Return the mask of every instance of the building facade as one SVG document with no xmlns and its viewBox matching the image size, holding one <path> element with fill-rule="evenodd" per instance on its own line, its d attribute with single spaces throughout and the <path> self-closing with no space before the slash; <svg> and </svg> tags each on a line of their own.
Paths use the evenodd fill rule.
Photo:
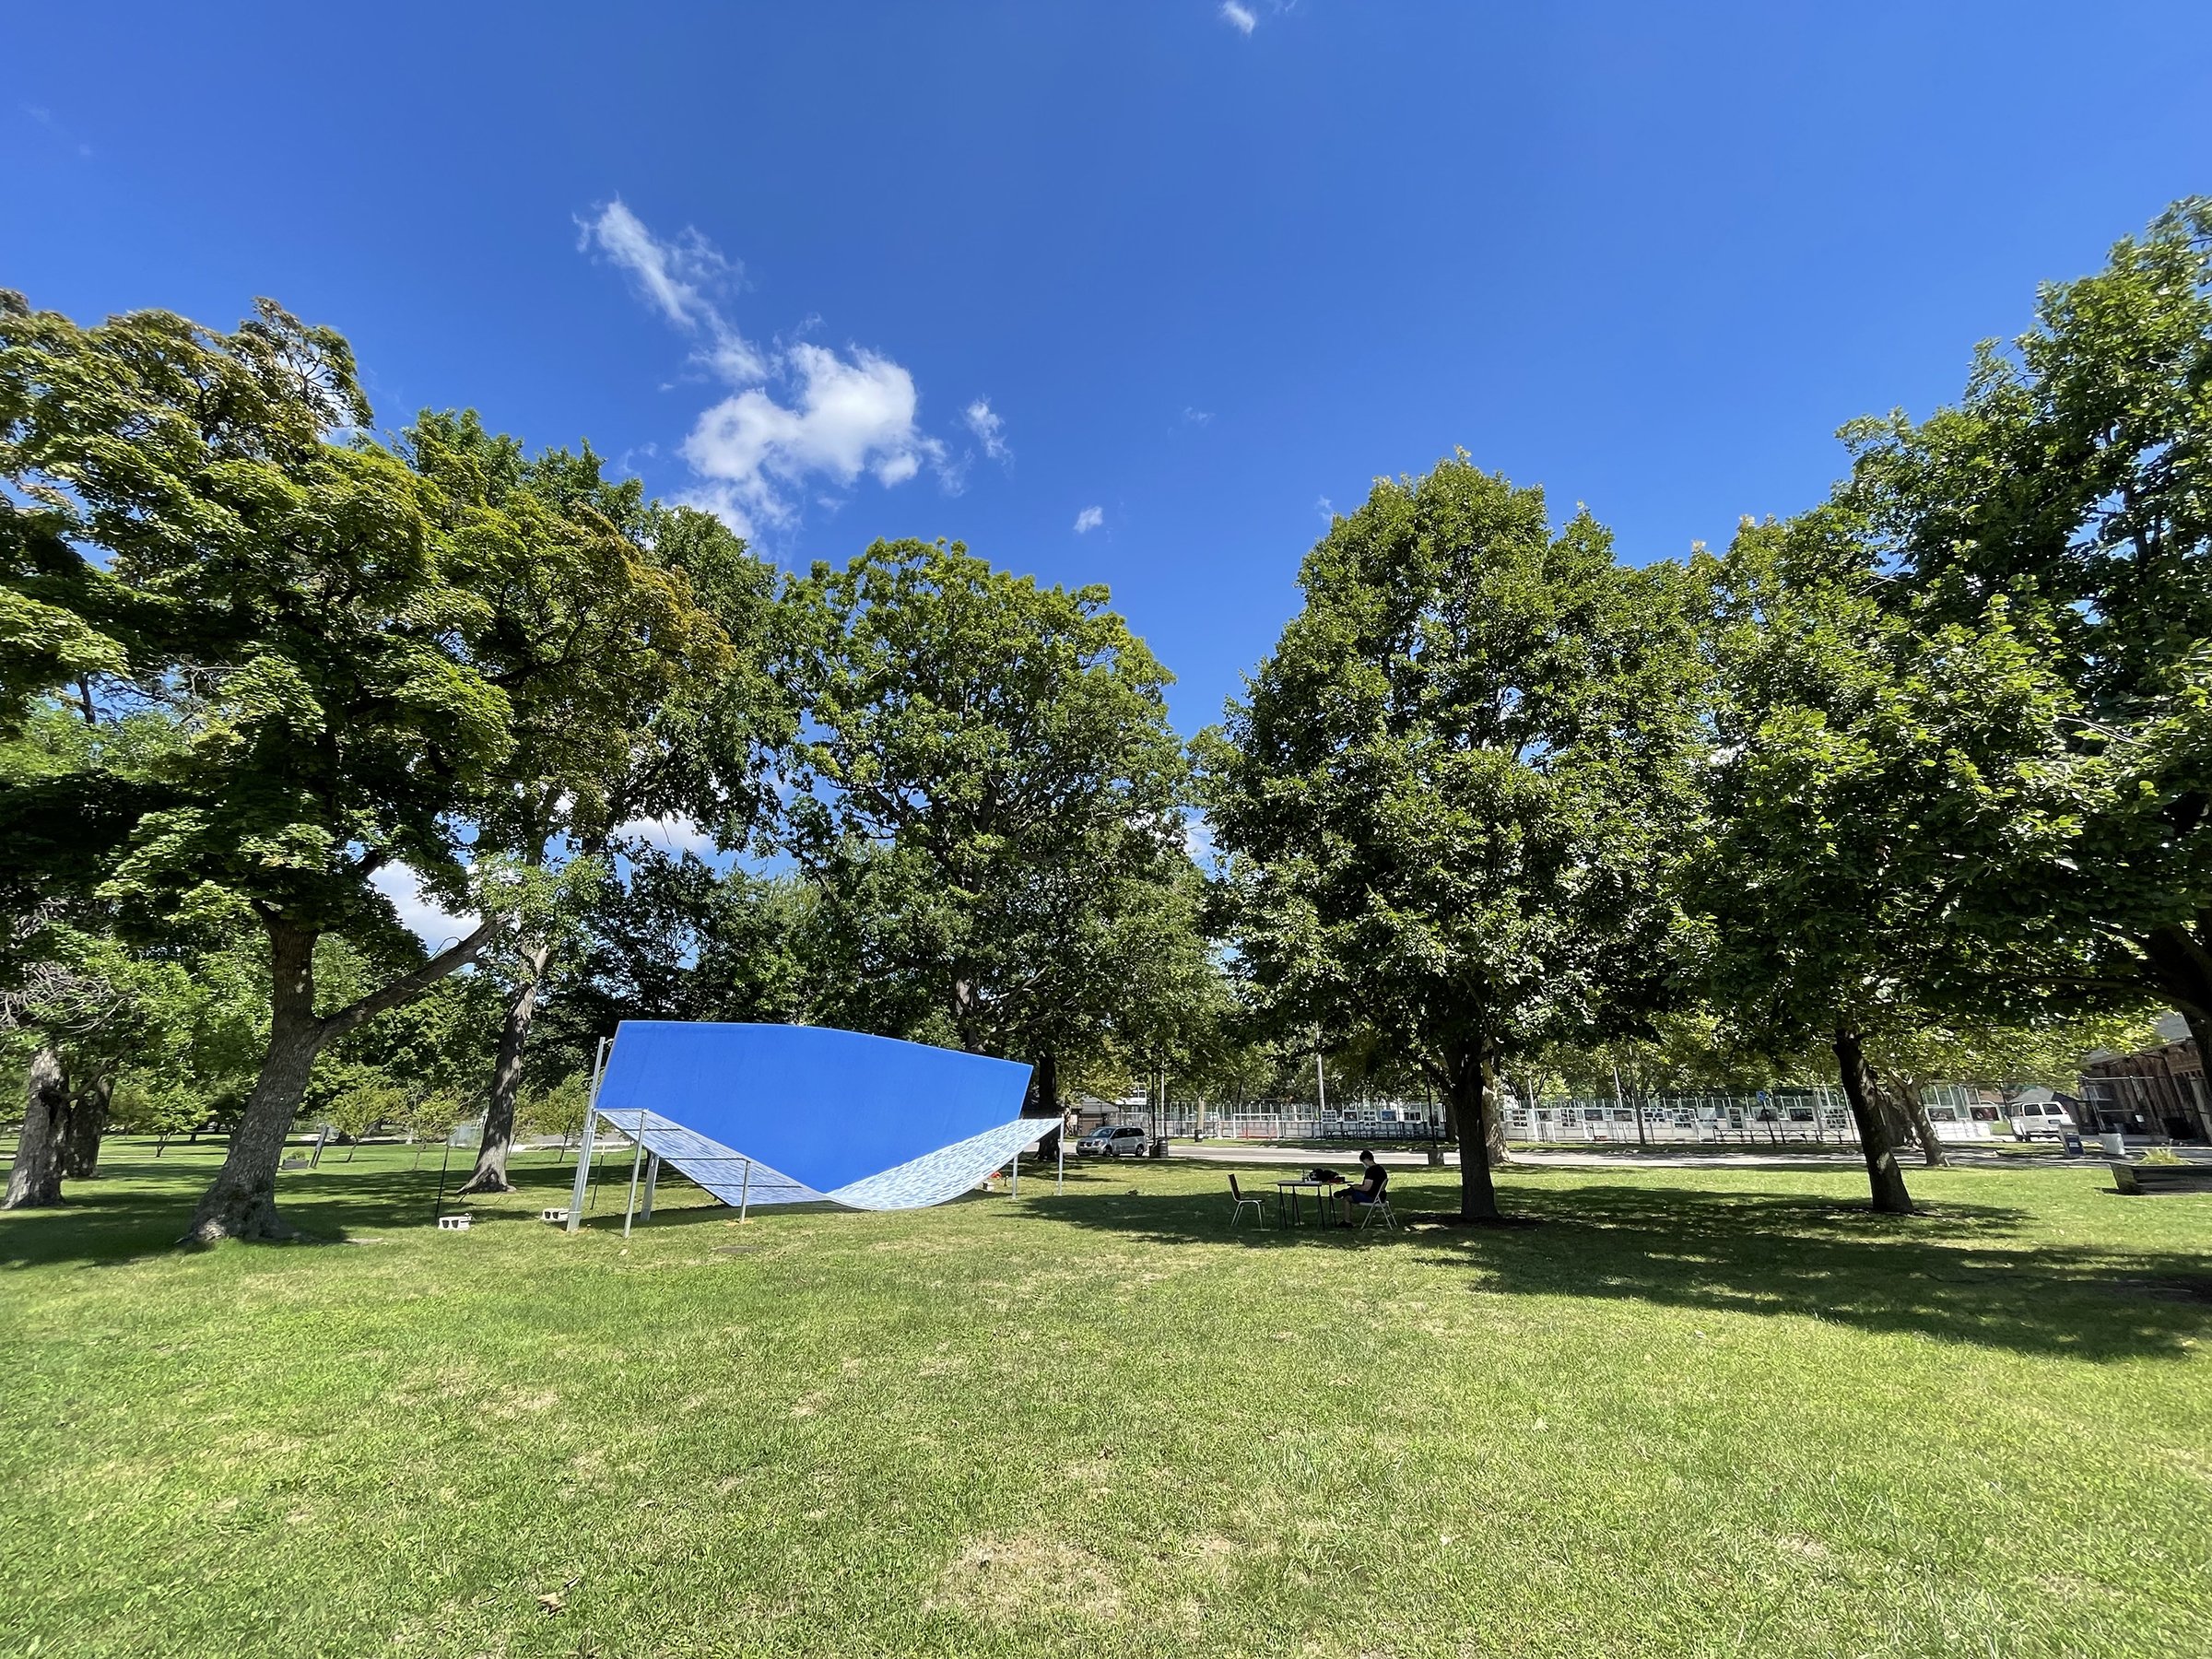
<svg viewBox="0 0 2212 1659">
<path fill-rule="evenodd" d="M 2183 1040 L 2161 1044 L 2133 1054 L 2100 1057 L 2084 1065 L 2081 1077 L 2083 1129 L 2092 1132 L 2120 1131 L 2127 1134 L 2212 1144 L 2212 1095 L 2208 1095 L 2203 1059 L 2194 1040 Z"/>
</svg>

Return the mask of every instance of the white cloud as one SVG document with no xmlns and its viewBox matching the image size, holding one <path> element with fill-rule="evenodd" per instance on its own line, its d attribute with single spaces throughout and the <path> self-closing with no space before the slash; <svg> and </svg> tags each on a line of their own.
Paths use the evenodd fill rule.
<svg viewBox="0 0 2212 1659">
<path fill-rule="evenodd" d="M 1316 510 L 1324 522 L 1333 522 L 1335 515 L 1332 500 L 1324 495 L 1317 496 L 1315 503 Z"/>
<path fill-rule="evenodd" d="M 580 222 L 584 250 L 595 250 L 629 273 L 641 297 L 670 324 L 708 337 L 696 359 L 735 391 L 700 414 L 679 451 L 700 480 L 688 499 L 716 512 L 747 537 L 791 522 L 822 480 L 848 488 L 865 472 L 885 488 L 908 482 L 927 465 L 956 492 L 961 481 L 944 444 L 918 424 L 919 396 L 911 372 L 891 359 L 862 347 L 840 351 L 796 337 L 819 321 L 810 316 L 791 337 L 768 349 L 747 339 L 725 317 L 712 296 L 733 284 L 742 269 L 692 228 L 672 241 L 660 239 L 618 198 Z M 971 429 L 980 407 L 996 430 L 997 418 L 981 399 L 968 413 Z"/>
<path fill-rule="evenodd" d="M 712 860 L 720 852 L 713 837 L 688 817 L 677 814 L 659 818 L 640 818 L 622 823 L 615 832 L 619 837 L 651 843 L 672 853 L 691 853 L 702 859 Z"/>
<path fill-rule="evenodd" d="M 1182 418 L 1186 424 L 1204 426 L 1209 424 L 1214 418 L 1213 412 L 1201 410 L 1187 406 L 1182 412 Z"/>
<path fill-rule="evenodd" d="M 1236 0 L 1224 0 L 1219 8 L 1220 17 L 1242 34 L 1250 36 L 1256 27 L 1257 16 L 1251 8 Z"/>
<path fill-rule="evenodd" d="M 405 865 L 394 863 L 382 865 L 371 875 L 371 884 L 393 903 L 401 925 L 417 935 L 432 952 L 460 940 L 477 926 L 478 917 L 451 913 L 423 892 L 417 874 Z"/>
<path fill-rule="evenodd" d="M 988 458 L 1003 463 L 1012 460 L 1012 453 L 1004 436 L 1004 420 L 991 406 L 987 397 L 979 397 L 968 406 L 964 413 L 967 425 L 981 443 Z"/>
<path fill-rule="evenodd" d="M 1102 507 L 1093 505 L 1080 511 L 1074 524 L 1074 532 L 1078 535 L 1083 535 L 1100 526 L 1103 522 Z"/>
<path fill-rule="evenodd" d="M 746 534 L 788 521 L 795 510 L 786 490 L 820 473 L 847 487 L 865 470 L 886 488 L 913 478 L 924 461 L 942 461 L 943 444 L 923 433 L 916 423 L 917 393 L 911 374 L 901 365 L 861 348 L 847 356 L 802 341 L 782 353 L 782 369 L 794 384 L 794 400 L 787 406 L 760 387 L 747 388 L 701 414 L 681 452 L 704 481 L 700 498 Z"/>
<path fill-rule="evenodd" d="M 618 197 L 604 206 L 593 218 L 578 220 L 581 250 L 594 248 L 629 273 L 643 296 L 672 323 L 688 329 L 720 321 L 707 291 L 735 278 L 741 268 L 727 259 L 693 227 L 673 241 L 658 240 Z"/>
</svg>

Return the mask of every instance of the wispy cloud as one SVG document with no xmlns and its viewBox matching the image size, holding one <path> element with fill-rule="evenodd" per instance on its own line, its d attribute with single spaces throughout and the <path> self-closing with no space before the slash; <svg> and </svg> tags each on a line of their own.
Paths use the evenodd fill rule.
<svg viewBox="0 0 2212 1659">
<path fill-rule="evenodd" d="M 593 218 L 578 219 L 581 251 L 595 249 L 630 274 L 642 296 L 672 324 L 688 329 L 721 320 L 706 290 L 730 282 L 741 275 L 741 267 L 724 256 L 694 227 L 671 241 L 657 239 L 618 197 L 602 206 Z"/>
<path fill-rule="evenodd" d="M 703 338 L 695 360 L 734 390 L 700 415 L 679 450 L 700 481 L 691 497 L 751 538 L 795 520 L 806 497 L 842 504 L 818 493 L 822 481 L 848 488 L 865 473 L 888 488 L 912 479 L 927 465 L 956 490 L 959 480 L 943 442 L 924 432 L 918 423 L 919 393 L 908 370 L 881 353 L 855 346 L 839 350 L 794 337 L 765 347 L 747 338 L 725 316 L 716 297 L 735 289 L 743 269 L 692 227 L 673 239 L 658 237 L 618 198 L 580 219 L 581 247 L 624 269 L 646 304 L 675 327 Z M 794 334 L 819 324 L 810 316 Z"/>
<path fill-rule="evenodd" d="M 22 102 L 18 107 L 24 115 L 70 147 L 79 159 L 90 159 L 94 153 L 92 147 L 79 139 L 57 120 L 46 106 Z"/>
<path fill-rule="evenodd" d="M 1003 464 L 1012 460 L 1012 452 L 1005 438 L 1004 419 L 991 406 L 987 397 L 979 397 L 965 408 L 964 418 L 970 429 L 981 443 L 987 457 Z"/>
<path fill-rule="evenodd" d="M 1222 0 L 1218 15 L 1231 26 L 1246 36 L 1250 36 L 1255 29 L 1258 19 L 1253 10 L 1236 0 Z"/>
<path fill-rule="evenodd" d="M 1333 522 L 1335 517 L 1332 500 L 1324 494 L 1316 497 L 1315 509 L 1324 522 Z"/>
<path fill-rule="evenodd" d="M 1075 520 L 1074 530 L 1077 535 L 1083 535 L 1101 526 L 1103 523 L 1103 507 L 1093 505 L 1081 510 Z"/>
<path fill-rule="evenodd" d="M 1197 409 L 1187 406 L 1182 412 L 1182 419 L 1186 424 L 1203 426 L 1209 424 L 1214 418 L 1213 412 Z"/>
</svg>

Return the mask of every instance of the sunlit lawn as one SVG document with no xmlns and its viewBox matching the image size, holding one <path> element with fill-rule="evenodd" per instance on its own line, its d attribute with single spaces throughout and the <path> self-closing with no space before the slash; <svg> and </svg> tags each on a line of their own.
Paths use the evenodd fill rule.
<svg viewBox="0 0 2212 1659">
<path fill-rule="evenodd" d="M 530 1187 L 455 1236 L 428 1226 L 434 1175 L 391 1148 L 284 1178 L 295 1218 L 350 1247 L 168 1251 L 217 1150 L 125 1144 L 70 1212 L 0 1218 L 0 1652 L 66 1654 L 2204 1654 L 2212 1649 L 2212 1195 L 2120 1199 L 2099 1171 L 2033 1168 L 1913 1176 L 1939 1214 L 1897 1224 L 1850 1211 L 1853 1177 L 1759 1171 L 1526 1171 L 1504 1178 L 1508 1202 L 1544 1224 L 1520 1231 L 1231 1234 L 1220 1173 L 1154 1165 L 1092 1170 L 916 1215 L 765 1212 L 743 1227 L 679 1182 L 625 1247 L 613 1168 L 590 1229 L 571 1239 L 532 1218 L 567 1182 L 542 1153 L 524 1159 Z M 1442 1208 L 1450 1173 L 1403 1172 L 1400 1209 Z"/>
</svg>

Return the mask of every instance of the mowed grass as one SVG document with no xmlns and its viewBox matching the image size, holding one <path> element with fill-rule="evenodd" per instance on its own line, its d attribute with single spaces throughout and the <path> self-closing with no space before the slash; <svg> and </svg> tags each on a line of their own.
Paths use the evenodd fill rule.
<svg viewBox="0 0 2212 1659">
<path fill-rule="evenodd" d="M 1848 1171 L 1527 1170 L 1502 1178 L 1526 1230 L 1231 1234 L 1222 1175 L 1192 1167 L 1114 1166 L 912 1215 L 764 1212 L 742 1227 L 680 1182 L 625 1246 L 614 1165 L 589 1229 L 570 1239 L 533 1218 L 567 1186 L 543 1153 L 522 1159 L 528 1187 L 453 1236 L 428 1225 L 435 1172 L 388 1148 L 283 1178 L 293 1218 L 347 1246 L 168 1251 L 218 1151 L 123 1144 L 69 1211 L 0 1218 L 0 1649 L 73 1655 L 1647 1654 L 2177 1654 L 2212 1652 L 2212 1195 L 2121 1199 L 2098 1171 L 2032 1169 L 1913 1175 L 1936 1214 L 1897 1223 L 1852 1209 L 1865 1189 Z M 1397 1181 L 1401 1211 L 1445 1208 L 1453 1175 L 1420 1170 Z"/>
</svg>

